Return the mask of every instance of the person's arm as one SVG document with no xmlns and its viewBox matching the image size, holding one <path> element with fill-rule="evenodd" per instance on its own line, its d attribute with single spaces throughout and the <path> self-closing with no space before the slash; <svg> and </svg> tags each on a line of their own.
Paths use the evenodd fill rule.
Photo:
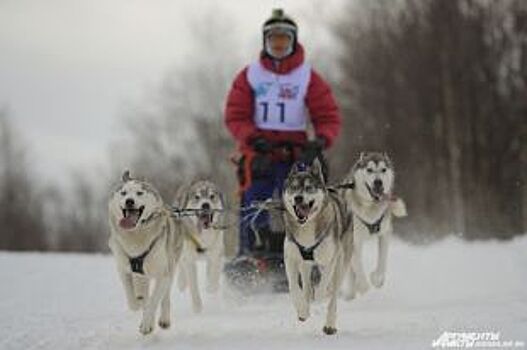
<svg viewBox="0 0 527 350">
<path fill-rule="evenodd" d="M 225 110 L 225 123 L 232 136 L 241 144 L 247 145 L 257 136 L 258 132 L 253 120 L 254 104 L 253 91 L 247 79 L 247 66 L 236 76 L 228 95 Z"/>
<path fill-rule="evenodd" d="M 312 70 L 306 98 L 306 104 L 310 114 L 315 131 L 316 137 L 324 139 L 324 147 L 328 148 L 333 144 L 341 129 L 341 118 L 339 110 L 332 93 L 330 87 L 316 71 Z"/>
</svg>

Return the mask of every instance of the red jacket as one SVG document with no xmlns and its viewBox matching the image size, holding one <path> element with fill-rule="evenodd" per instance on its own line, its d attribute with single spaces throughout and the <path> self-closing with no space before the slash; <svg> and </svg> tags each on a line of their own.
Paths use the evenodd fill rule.
<svg viewBox="0 0 527 350">
<path fill-rule="evenodd" d="M 225 111 L 225 124 L 238 143 L 239 147 L 242 152 L 250 149 L 250 142 L 257 137 L 263 137 L 273 143 L 288 141 L 303 143 L 307 138 L 305 131 L 279 131 L 258 129 L 253 121 L 254 107 L 253 91 L 247 79 L 247 66 L 236 76 L 228 96 Z M 312 69 L 305 101 L 317 136 L 323 136 L 326 140 L 326 147 L 331 146 L 339 133 L 341 126 L 341 117 L 329 86 L 316 71 Z M 286 74 L 301 65 L 304 61 L 304 51 L 302 46 L 298 44 L 294 54 L 280 62 L 278 66 L 274 65 L 272 59 L 262 54 L 260 61 L 265 68 L 279 74 Z"/>
</svg>

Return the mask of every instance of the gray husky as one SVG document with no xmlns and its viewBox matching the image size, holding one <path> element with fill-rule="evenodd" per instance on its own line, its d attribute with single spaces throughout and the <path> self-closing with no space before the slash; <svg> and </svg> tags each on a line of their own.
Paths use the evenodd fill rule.
<svg viewBox="0 0 527 350">
<path fill-rule="evenodd" d="M 386 271 L 388 243 L 393 230 L 392 223 L 392 216 L 402 217 L 407 215 L 405 205 L 402 199 L 394 197 L 392 193 L 395 175 L 392 162 L 386 153 L 369 152 L 360 154 L 360 158 L 353 166 L 345 179 L 345 183 L 350 184 L 349 189 L 344 190 L 344 196 L 348 208 L 353 216 L 353 251 L 349 282 L 350 281 L 348 299 L 355 298 L 357 294 L 365 294 L 370 287 L 364 270 L 362 258 L 362 248 L 365 241 L 374 237 L 378 239 L 378 256 L 376 269 L 370 275 L 370 283 L 378 288 L 384 284 Z"/>
<path fill-rule="evenodd" d="M 322 331 L 327 334 L 333 334 L 337 332 L 336 323 L 337 296 L 345 272 L 351 258 L 352 248 L 352 234 L 348 230 L 349 218 L 343 201 L 336 195 L 328 191 L 326 187 L 319 162 L 315 160 L 312 166 L 305 167 L 300 165 L 294 165 L 286 181 L 282 198 L 285 207 L 284 218 L 286 233 L 286 238 L 284 242 L 284 258 L 290 293 L 299 321 L 305 321 L 310 315 L 310 305 L 313 300 L 329 299 L 325 324 Z"/>
<path fill-rule="evenodd" d="M 179 190 L 174 204 L 181 208 L 200 210 L 198 215 L 187 217 L 182 219 L 187 235 L 190 239 L 185 240 L 178 277 L 178 284 L 181 291 L 189 288 L 192 299 L 192 305 L 194 312 L 202 312 L 202 301 L 198 284 L 197 262 L 200 258 L 206 261 L 207 291 L 213 293 L 218 292 L 223 264 L 224 246 L 224 234 L 222 222 L 223 218 L 221 212 L 225 206 L 223 194 L 215 184 L 209 181 L 196 181 L 186 186 L 182 186 Z"/>
</svg>

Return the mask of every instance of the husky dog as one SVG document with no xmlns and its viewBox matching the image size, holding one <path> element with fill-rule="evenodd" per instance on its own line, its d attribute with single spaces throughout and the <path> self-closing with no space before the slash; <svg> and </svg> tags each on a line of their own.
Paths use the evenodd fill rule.
<svg viewBox="0 0 527 350">
<path fill-rule="evenodd" d="M 402 199 L 394 197 L 392 193 L 395 176 L 391 160 L 386 153 L 367 152 L 369 153 L 361 153 L 360 158 L 354 165 L 345 179 L 348 188 L 344 191 L 347 207 L 353 215 L 353 250 L 349 282 L 349 291 L 348 298 L 353 299 L 358 294 L 366 293 L 369 287 L 362 260 L 362 248 L 364 241 L 372 237 L 378 237 L 378 252 L 377 267 L 370 275 L 370 283 L 378 288 L 382 286 L 385 280 L 387 257 L 388 242 L 393 230 L 392 223 L 392 215 L 398 217 L 406 216 L 406 206 Z"/>
<path fill-rule="evenodd" d="M 299 321 L 305 321 L 310 315 L 310 305 L 312 301 L 329 298 L 326 319 L 323 330 L 327 335 L 336 333 L 336 321 L 337 295 L 352 252 L 352 234 L 347 230 L 349 219 L 344 202 L 335 194 L 327 190 L 319 161 L 315 160 L 312 166 L 294 165 L 286 181 L 282 198 L 285 207 L 284 218 L 286 233 L 286 238 L 284 242 L 284 258 L 290 293 Z"/>
<path fill-rule="evenodd" d="M 190 185 L 180 188 L 174 206 L 181 208 L 199 210 L 197 215 L 193 215 L 184 219 L 184 228 L 189 238 L 185 240 L 178 278 L 178 287 L 182 291 L 189 287 L 192 299 L 192 306 L 195 313 L 202 311 L 202 300 L 199 292 L 196 261 L 201 257 L 205 258 L 206 262 L 207 285 L 206 290 L 210 293 L 216 292 L 219 288 L 224 250 L 223 238 L 224 232 L 222 226 L 222 215 L 220 211 L 224 209 L 223 195 L 216 185 L 209 181 L 197 181 Z"/>
<path fill-rule="evenodd" d="M 119 275 L 125 290 L 127 301 L 131 310 L 143 309 L 143 316 L 139 331 L 143 334 L 151 333 L 154 328 L 156 311 L 161 302 L 161 311 L 158 323 L 161 328 L 168 328 L 170 324 L 170 291 L 175 269 L 182 252 L 183 240 L 179 224 L 172 219 L 170 211 L 165 205 L 160 195 L 149 183 L 131 178 L 128 171 L 123 174 L 121 185 L 111 194 L 109 201 L 109 221 L 111 232 L 109 242 L 109 246 L 116 260 Z M 156 281 L 151 295 L 149 295 L 149 285 L 152 280 Z"/>
</svg>

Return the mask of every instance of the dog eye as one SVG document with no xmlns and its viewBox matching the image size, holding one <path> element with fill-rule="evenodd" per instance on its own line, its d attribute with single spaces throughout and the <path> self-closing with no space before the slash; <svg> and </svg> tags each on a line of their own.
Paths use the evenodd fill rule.
<svg viewBox="0 0 527 350">
<path fill-rule="evenodd" d="M 387 169 L 386 168 L 382 168 L 381 171 L 383 173 L 385 173 Z"/>
<path fill-rule="evenodd" d="M 195 200 L 199 200 L 200 198 L 200 196 L 199 195 L 195 195 L 194 198 Z"/>
<path fill-rule="evenodd" d="M 145 192 L 139 191 L 135 194 L 137 194 L 137 196 L 142 196 L 144 193 Z"/>
<path fill-rule="evenodd" d="M 367 172 L 369 173 L 373 173 L 373 169 L 371 168 L 367 168 Z"/>
<path fill-rule="evenodd" d="M 305 189 L 305 191 L 310 192 L 314 192 L 314 186 L 308 185 L 310 186 L 306 186 Z"/>
<path fill-rule="evenodd" d="M 213 194 L 212 194 L 209 196 L 210 200 L 215 200 L 216 196 Z"/>
<path fill-rule="evenodd" d="M 122 196 L 126 196 L 127 192 L 125 191 L 121 191 L 120 194 Z"/>
</svg>

